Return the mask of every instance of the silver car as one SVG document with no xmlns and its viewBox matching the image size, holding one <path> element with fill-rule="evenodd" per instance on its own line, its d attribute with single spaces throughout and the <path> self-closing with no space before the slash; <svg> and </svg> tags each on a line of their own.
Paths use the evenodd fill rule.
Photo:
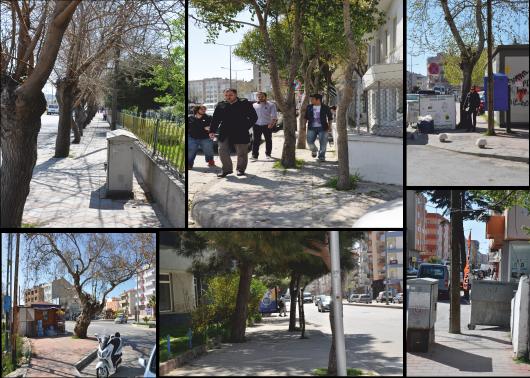
<svg viewBox="0 0 530 378">
<path fill-rule="evenodd" d="M 326 310 L 330 311 L 331 302 L 332 300 L 331 296 L 324 296 L 322 297 L 318 304 L 318 311 L 321 312 L 325 312 Z"/>
<path fill-rule="evenodd" d="M 315 297 L 315 302 L 314 300 L 315 306 L 318 306 L 318 304 L 322 298 L 326 296 L 327 295 L 318 295 L 316 296 Z"/>
</svg>

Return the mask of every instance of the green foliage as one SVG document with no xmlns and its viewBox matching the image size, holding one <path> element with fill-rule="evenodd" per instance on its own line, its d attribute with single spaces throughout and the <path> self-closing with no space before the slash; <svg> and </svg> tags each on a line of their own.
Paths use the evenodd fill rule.
<svg viewBox="0 0 530 378">
<path fill-rule="evenodd" d="M 441 259 L 435 256 L 432 256 L 428 258 L 427 262 L 430 263 L 436 264 L 441 263 Z"/>
<path fill-rule="evenodd" d="M 347 376 L 359 376 L 374 375 L 373 372 L 366 371 L 361 369 L 351 368 L 347 368 Z M 312 374 L 318 376 L 328 376 L 328 369 L 326 368 L 316 368 L 318 369 L 313 369 Z"/>
<path fill-rule="evenodd" d="M 2 355 L 2 376 L 4 376 L 15 370 L 19 366 L 13 366 L 11 359 L 11 354 Z M 18 335 L 16 337 L 17 361 L 22 357 L 23 341 L 22 337 Z M 5 340 L 6 332 L 2 331 L 1 335 L 2 339 L 2 354 L 6 349 Z"/>
<path fill-rule="evenodd" d="M 448 49 L 449 51 L 445 54 L 443 59 L 444 67 L 444 75 L 451 85 L 455 86 L 461 84 L 463 80 L 463 74 L 460 65 L 461 60 L 460 55 L 455 49 Z M 487 51 L 483 50 L 481 55 L 474 67 L 472 72 L 471 83 L 473 85 L 483 86 L 484 68 L 487 63 Z"/>
<path fill-rule="evenodd" d="M 355 173 L 354 175 L 350 175 L 351 190 L 354 190 L 357 186 L 358 183 L 362 178 L 359 173 Z M 338 177 L 334 177 L 332 178 L 326 182 L 324 186 L 329 187 L 336 189 L 337 189 Z"/>
<path fill-rule="evenodd" d="M 304 165 L 305 161 L 302 159 L 295 159 L 295 169 L 302 169 Z M 273 163 L 273 168 L 286 170 L 288 168 L 286 168 L 282 165 L 281 160 L 278 160 Z"/>
</svg>

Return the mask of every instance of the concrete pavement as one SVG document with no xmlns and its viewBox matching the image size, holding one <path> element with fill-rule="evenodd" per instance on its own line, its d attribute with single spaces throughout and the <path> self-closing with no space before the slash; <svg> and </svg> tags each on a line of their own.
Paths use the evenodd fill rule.
<svg viewBox="0 0 530 378">
<path fill-rule="evenodd" d="M 461 334 L 448 334 L 449 314 L 449 301 L 438 301 L 437 318 L 435 325 L 435 343 L 431 351 L 424 353 L 407 353 L 407 376 L 437 376 L 441 377 L 456 376 L 530 376 L 530 364 L 516 363 L 511 359 L 511 345 L 509 329 L 504 329 L 494 326 L 476 326 L 476 330 L 467 330 L 470 317 L 470 304 L 461 304 Z"/>
<path fill-rule="evenodd" d="M 135 177 L 133 179 L 134 199 L 126 200 L 105 199 L 106 172 L 103 164 L 107 161 L 107 148 L 106 133 L 110 130 L 107 122 L 102 121 L 102 116 L 98 114 L 86 128 L 80 144 L 71 144 L 69 158 L 53 158 L 54 152 L 58 117 L 53 115 L 43 115 L 41 130 L 38 137 L 38 156 L 23 215 L 23 224 L 35 227 L 93 227 L 97 228 L 110 227 L 162 227 L 170 225 L 156 205 L 149 202 Z"/>
<path fill-rule="evenodd" d="M 339 191 L 323 186 L 330 179 L 337 176 L 337 163 L 333 147 L 328 147 L 326 162 L 318 162 L 312 157 L 310 150 L 296 149 L 297 159 L 304 159 L 303 169 L 279 169 L 273 168 L 274 161 L 265 161 L 264 142 L 260 148 L 260 159 L 255 162 L 249 161 L 246 176 L 239 177 L 234 174 L 222 179 L 217 178 L 220 168 L 208 168 L 202 155 L 196 157 L 193 170 L 188 172 L 189 223 L 190 227 L 232 228 L 243 227 L 251 228 L 264 227 L 349 227 L 372 207 L 402 197 L 402 187 L 361 181 L 354 191 Z M 283 145 L 283 132 L 273 133 L 273 149 L 272 156 L 276 161 L 281 157 Z M 220 165 L 219 157 L 215 157 L 216 163 Z"/>
<path fill-rule="evenodd" d="M 277 376 L 294 375 L 310 375 L 313 369 L 327 367 L 329 351 L 331 344 L 331 333 L 328 313 L 319 313 L 313 303 L 306 303 L 304 307 L 306 319 L 306 335 L 309 339 L 300 339 L 300 332 L 287 332 L 289 317 L 281 318 L 274 314 L 270 317 L 265 317 L 262 323 L 247 328 L 247 342 L 239 344 L 224 343 L 221 349 L 211 351 L 207 354 L 195 360 L 190 364 L 174 370 L 168 374 L 172 376 L 203 375 L 273 375 Z M 403 375 L 403 312 L 384 308 L 344 306 L 344 325 L 345 329 L 348 367 L 358 368 L 377 372 L 381 375 Z"/>
</svg>

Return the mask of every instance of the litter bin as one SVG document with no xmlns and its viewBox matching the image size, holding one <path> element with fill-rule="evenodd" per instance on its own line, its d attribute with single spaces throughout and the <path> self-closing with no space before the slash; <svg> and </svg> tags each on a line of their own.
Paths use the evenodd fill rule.
<svg viewBox="0 0 530 378">
<path fill-rule="evenodd" d="M 435 337 L 434 331 L 434 327 L 436 319 L 438 288 L 438 280 L 430 278 L 419 278 L 415 279 L 407 280 L 407 333 L 406 337 L 407 343 L 407 351 L 412 352 L 427 352 Z"/>
<path fill-rule="evenodd" d="M 133 160 L 133 152 L 134 144 L 137 139 L 133 133 L 122 129 L 107 132 L 107 138 L 108 146 L 107 151 L 108 155 L 107 164 L 107 197 L 116 198 L 132 198 Z"/>
</svg>

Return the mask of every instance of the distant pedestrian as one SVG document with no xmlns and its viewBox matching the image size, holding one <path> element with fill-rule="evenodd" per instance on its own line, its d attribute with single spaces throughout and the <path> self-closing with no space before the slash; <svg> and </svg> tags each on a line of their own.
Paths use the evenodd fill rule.
<svg viewBox="0 0 530 378">
<path fill-rule="evenodd" d="M 491 266 L 490 268 L 489 266 L 487 275 L 490 276 L 491 276 Z"/>
<path fill-rule="evenodd" d="M 213 118 L 206 114 L 206 107 L 202 105 L 193 106 L 193 115 L 188 116 L 188 136 L 187 140 L 188 144 L 188 169 L 192 169 L 197 152 L 199 147 L 201 147 L 206 161 L 209 167 L 215 167 L 214 157 L 213 142 L 209 134 L 211 119 Z"/>
<path fill-rule="evenodd" d="M 322 103 L 322 95 L 318 94 L 313 94 L 311 97 L 311 104 L 306 107 L 305 119 L 307 123 L 307 142 L 312 152 L 312 157 L 317 157 L 317 152 L 318 152 L 318 161 L 325 161 L 325 156 L 328 139 L 327 133 L 330 131 L 332 119 L 333 117 L 330 108 L 326 105 Z M 315 141 L 318 136 L 319 142 L 319 149 L 315 146 Z"/>
<path fill-rule="evenodd" d="M 252 161 L 257 161 L 259 154 L 259 149 L 261 142 L 261 134 L 265 137 L 266 148 L 265 152 L 266 156 L 266 160 L 273 160 L 271 156 L 272 148 L 272 131 L 277 121 L 277 110 L 275 104 L 267 100 L 267 94 L 264 92 L 258 92 L 257 97 L 258 101 L 252 105 L 258 116 L 256 123 L 253 127 L 253 136 Z"/>
<path fill-rule="evenodd" d="M 279 301 L 279 316 L 287 316 L 286 313 L 286 307 L 285 298 L 282 296 Z"/>
<path fill-rule="evenodd" d="M 103 120 L 106 121 L 107 119 L 107 113 L 106 109 L 103 109 Z"/>
<path fill-rule="evenodd" d="M 467 131 L 476 131 L 476 120 L 477 114 L 479 110 L 480 104 L 480 97 L 476 91 L 476 87 L 472 86 L 469 93 L 466 96 L 464 103 L 464 109 L 466 113 L 467 127 Z"/>
<path fill-rule="evenodd" d="M 218 128 L 219 128 L 219 155 L 222 165 L 222 173 L 217 176 L 221 178 L 233 173 L 233 166 L 230 154 L 230 144 L 234 145 L 237 156 L 237 175 L 240 176 L 244 175 L 248 162 L 248 145 L 250 141 L 249 131 L 255 124 L 258 117 L 251 103 L 246 99 L 237 98 L 237 90 L 231 88 L 224 91 L 225 100 L 218 103 L 214 111 L 212 122 L 210 128 L 210 135 L 213 139 Z"/>
<path fill-rule="evenodd" d="M 498 276 L 497 278 L 498 273 L 497 275 L 497 269 L 495 266 L 493 269 L 493 280 L 497 280 Z"/>
</svg>

